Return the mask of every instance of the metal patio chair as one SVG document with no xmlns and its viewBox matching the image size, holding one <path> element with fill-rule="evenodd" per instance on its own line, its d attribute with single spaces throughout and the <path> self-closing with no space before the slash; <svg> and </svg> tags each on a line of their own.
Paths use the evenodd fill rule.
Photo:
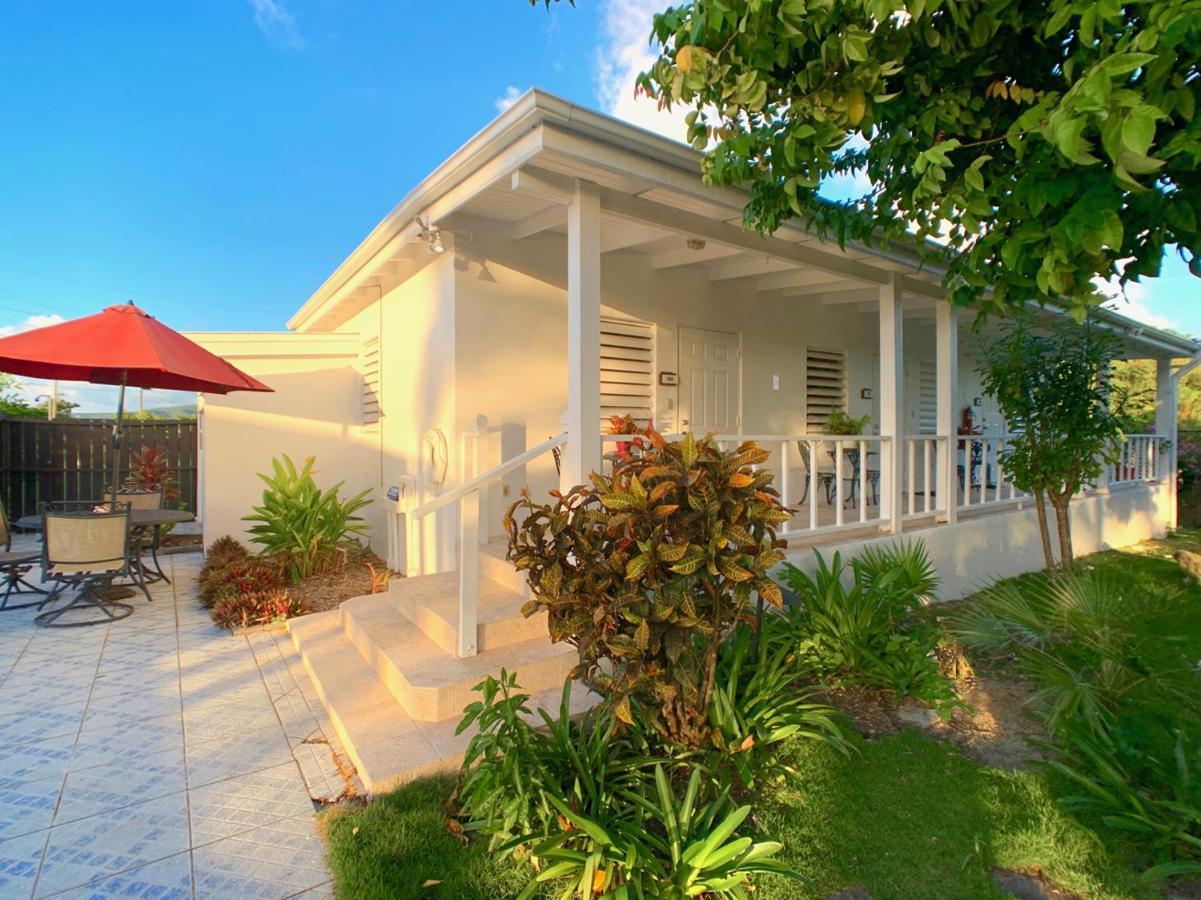
<svg viewBox="0 0 1201 900">
<path fill-rule="evenodd" d="M 67 501 L 45 504 L 42 515 L 43 525 L 42 565 L 43 580 L 54 585 L 44 603 L 49 604 L 57 600 L 70 588 L 78 591 L 68 602 L 39 613 L 34 622 L 43 627 L 78 627 L 105 623 L 125 618 L 133 612 L 133 606 L 105 596 L 105 592 L 116 578 L 130 578 L 149 597 L 140 566 L 133 558 L 130 547 L 130 508 L 127 504 L 112 502 L 97 504 L 93 501 Z M 102 615 L 81 620 L 59 621 L 66 612 L 81 609 L 97 609 Z"/>
<path fill-rule="evenodd" d="M 804 489 L 801 499 L 797 501 L 798 505 L 803 505 L 808 497 L 810 485 L 810 472 L 812 471 L 814 479 L 824 491 L 827 505 L 833 504 L 835 472 L 818 469 L 814 470 L 810 456 L 809 443 L 798 439 L 797 446 L 805 470 Z"/>
<path fill-rule="evenodd" d="M 44 602 L 47 591 L 31 583 L 25 576 L 38 564 L 41 555 L 39 550 L 19 551 L 12 551 L 12 534 L 3 504 L 0 502 L 0 583 L 3 587 L 3 591 L 0 595 L 0 611 L 22 609 L 40 605 Z M 40 599 L 17 602 L 10 602 L 14 596 L 22 596 L 36 593 Z"/>
</svg>

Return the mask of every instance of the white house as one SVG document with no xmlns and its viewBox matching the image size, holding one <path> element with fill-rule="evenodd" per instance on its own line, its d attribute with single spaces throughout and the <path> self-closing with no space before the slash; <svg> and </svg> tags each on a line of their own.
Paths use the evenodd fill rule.
<svg viewBox="0 0 1201 900">
<path fill-rule="evenodd" d="M 1034 513 L 997 464 L 1006 428 L 975 374 L 979 343 L 996 332 L 945 303 L 938 273 L 905 249 L 838 248 L 792 226 L 764 239 L 740 226 L 745 194 L 701 183 L 698 155 L 687 147 L 541 92 L 530 91 L 421 182 L 298 310 L 283 333 L 191 335 L 274 388 L 276 393 L 203 398 L 201 515 L 207 540 L 239 531 L 274 455 L 316 456 L 319 481 L 373 489 L 372 543 L 409 576 L 381 595 L 349 601 L 339 611 L 293 620 L 293 636 L 361 774 L 373 790 L 453 761 L 462 744 L 450 735 L 472 684 L 505 664 L 532 690 L 557 689 L 575 654 L 547 642 L 544 621 L 520 619 L 523 584 L 503 560 L 500 515 L 519 490 L 577 484 L 604 464 L 603 418 L 627 412 L 669 434 L 689 430 L 733 441 L 754 436 L 773 451 L 772 467 L 794 517 L 786 530 L 793 559 L 804 564 L 815 546 L 837 550 L 907 534 L 923 538 L 939 568 L 945 597 L 959 596 L 990 577 L 1039 568 L 1042 560 Z M 1157 435 L 1129 436 L 1122 463 L 1074 503 L 1075 543 L 1081 554 L 1161 534 L 1174 518 L 1175 360 L 1197 355 L 1193 341 L 1104 313 L 1130 357 L 1159 361 Z M 833 409 L 869 419 L 863 435 L 830 436 L 822 428 Z M 967 409 L 975 434 L 959 434 Z"/>
</svg>

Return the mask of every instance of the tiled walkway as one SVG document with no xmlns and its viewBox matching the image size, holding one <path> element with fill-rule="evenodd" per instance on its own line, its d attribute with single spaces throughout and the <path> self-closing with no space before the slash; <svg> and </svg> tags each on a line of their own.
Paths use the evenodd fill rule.
<svg viewBox="0 0 1201 900">
<path fill-rule="evenodd" d="M 333 894 L 322 842 L 316 830 L 313 798 L 330 799 L 346 788 L 325 738 L 321 713 L 283 635 L 261 634 L 237 637 L 214 627 L 194 597 L 199 554 L 163 558 L 174 583 L 152 587 L 153 604 L 137 596 L 133 616 L 111 624 L 79 629 L 38 629 L 33 623 L 34 610 L 0 612 L 0 897 L 283 897 Z"/>
</svg>

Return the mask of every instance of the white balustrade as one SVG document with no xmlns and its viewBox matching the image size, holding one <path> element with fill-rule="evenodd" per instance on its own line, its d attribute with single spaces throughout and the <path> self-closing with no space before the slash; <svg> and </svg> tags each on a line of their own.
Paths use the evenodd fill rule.
<svg viewBox="0 0 1201 900">
<path fill-rule="evenodd" d="M 774 484 L 784 506 L 792 510 L 794 517 L 779 528 L 780 535 L 807 533 L 827 533 L 879 523 L 879 498 L 880 468 L 891 438 L 874 435 L 805 434 L 778 434 L 712 435 L 720 446 L 728 450 L 746 441 L 754 441 L 770 453 L 770 457 L 761 467 L 775 474 Z M 611 471 L 618 444 L 629 442 L 633 435 L 601 435 L 604 471 Z M 665 434 L 667 440 L 679 440 L 683 435 Z"/>
<path fill-rule="evenodd" d="M 957 435 L 954 439 L 955 451 L 952 455 L 956 466 L 956 482 L 959 494 L 958 503 L 960 509 L 1008 504 L 1026 499 L 1028 495 L 1017 488 L 1007 474 L 1003 463 L 1004 455 L 1014 436 L 1007 434 Z"/>
<path fill-rule="evenodd" d="M 1114 485 L 1159 481 L 1162 476 L 1161 470 L 1164 453 L 1164 440 L 1161 436 L 1153 434 L 1128 434 L 1123 437 L 1117 450 L 1117 460 L 1111 467 L 1109 473 L 1109 484 Z"/>
</svg>

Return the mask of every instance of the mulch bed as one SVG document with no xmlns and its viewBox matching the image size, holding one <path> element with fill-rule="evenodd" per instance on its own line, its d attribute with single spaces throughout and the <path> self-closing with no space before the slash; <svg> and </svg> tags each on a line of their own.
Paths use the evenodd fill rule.
<svg viewBox="0 0 1201 900">
<path fill-rule="evenodd" d="M 335 609 L 344 601 L 352 598 L 386 590 L 387 584 L 383 577 L 389 572 L 387 563 L 368 549 L 348 549 L 345 554 L 345 562 L 341 567 L 317 574 L 294 585 L 288 587 L 289 594 L 302 600 L 309 612 L 319 612 Z"/>
<path fill-rule="evenodd" d="M 898 706 L 890 693 L 856 687 L 834 688 L 820 692 L 814 699 L 834 706 L 846 715 L 857 732 L 869 740 L 888 736 L 916 725 L 933 737 L 954 742 L 974 762 L 1009 771 L 1027 768 L 1044 756 L 1028 739 L 1041 736 L 1038 724 L 1028 711 L 1033 691 L 1025 682 L 986 671 L 976 671 L 956 677 L 956 687 L 967 707 L 955 710 L 949 720 L 944 722 L 928 714 L 929 722 L 922 722 L 924 708 L 910 701 L 902 701 Z"/>
</svg>

